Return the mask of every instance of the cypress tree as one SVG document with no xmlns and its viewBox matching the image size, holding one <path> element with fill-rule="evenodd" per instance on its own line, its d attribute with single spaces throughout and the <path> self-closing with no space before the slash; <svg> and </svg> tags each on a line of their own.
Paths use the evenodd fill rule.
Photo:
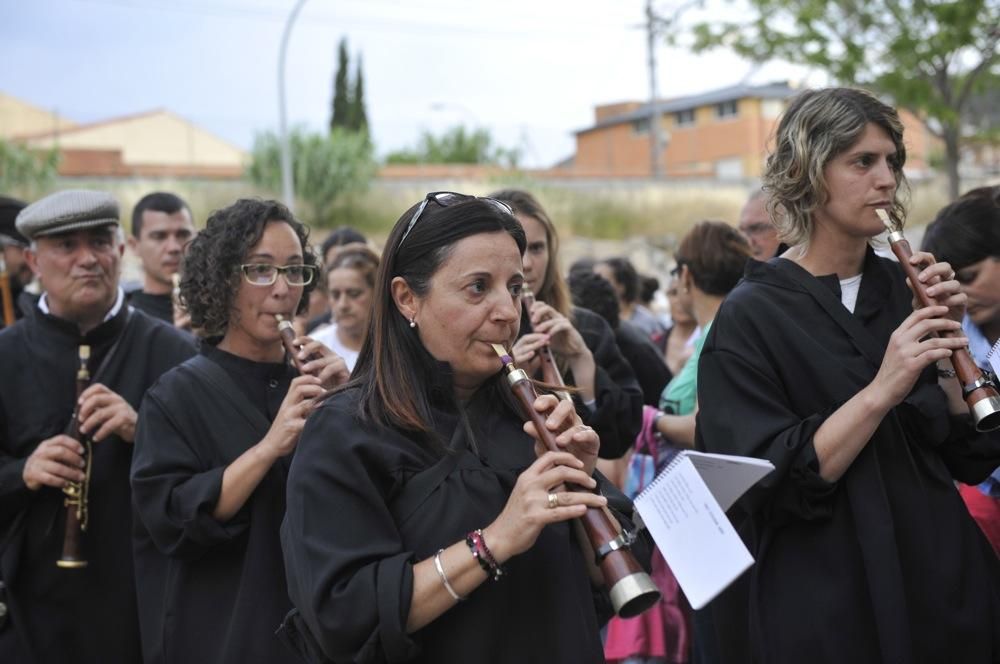
<svg viewBox="0 0 1000 664">
<path fill-rule="evenodd" d="M 368 133 L 368 121 L 365 107 L 363 75 L 362 66 L 362 57 L 360 52 L 357 57 L 356 73 L 354 89 L 351 101 L 351 129 Z"/>
<path fill-rule="evenodd" d="M 349 128 L 350 124 L 351 108 L 348 85 L 349 65 L 346 38 L 342 38 L 339 44 L 338 53 L 338 64 L 335 75 L 334 88 L 330 126 L 331 131 L 337 127 Z"/>
</svg>

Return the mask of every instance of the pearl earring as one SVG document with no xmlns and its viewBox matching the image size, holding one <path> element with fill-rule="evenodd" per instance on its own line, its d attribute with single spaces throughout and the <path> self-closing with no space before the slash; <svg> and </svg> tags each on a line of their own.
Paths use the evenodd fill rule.
<svg viewBox="0 0 1000 664">
<path fill-rule="evenodd" d="M 411 318 L 409 322 L 409 327 L 412 328 L 416 328 L 417 326 L 415 319 Z"/>
</svg>

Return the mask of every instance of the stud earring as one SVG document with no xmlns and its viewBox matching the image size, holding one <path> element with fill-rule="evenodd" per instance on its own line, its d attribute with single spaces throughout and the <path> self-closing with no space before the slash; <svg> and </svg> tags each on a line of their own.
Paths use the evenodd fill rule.
<svg viewBox="0 0 1000 664">
<path fill-rule="evenodd" d="M 411 318 L 409 322 L 409 327 L 411 328 L 415 328 L 418 326 L 417 325 L 414 318 Z"/>
</svg>

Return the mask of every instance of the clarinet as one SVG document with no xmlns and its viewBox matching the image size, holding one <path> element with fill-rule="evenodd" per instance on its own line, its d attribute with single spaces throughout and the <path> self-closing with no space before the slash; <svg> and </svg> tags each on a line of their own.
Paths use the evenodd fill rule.
<svg viewBox="0 0 1000 664">
<path fill-rule="evenodd" d="M 549 344 L 546 344 L 538 350 L 541 358 L 542 381 L 551 386 L 565 387 L 565 383 Z M 527 319 L 527 325 L 529 332 L 534 332 L 530 320 L 530 311 L 536 300 L 534 293 L 529 287 L 522 286 L 522 299 Z M 560 390 L 555 393 L 562 400 L 567 400 L 571 398 L 568 392 L 564 390 Z"/>
<path fill-rule="evenodd" d="M 1000 395 L 997 391 L 994 378 L 978 367 L 966 348 L 954 349 L 950 358 L 955 373 L 962 385 L 963 396 L 969 408 L 977 430 L 981 433 L 1000 429 Z M 895 223 L 884 210 L 878 208 L 876 212 L 889 232 L 888 238 L 892 249 L 910 282 L 912 290 L 922 306 L 935 306 L 935 301 L 926 293 L 926 288 L 918 279 L 918 272 L 909 260 L 912 255 L 911 247 L 902 232 L 901 224 Z M 957 332 L 946 331 L 939 334 L 943 337 L 957 337 Z"/>
<path fill-rule="evenodd" d="M 634 534 L 626 532 L 619 534 L 617 528 L 606 512 L 601 509 L 590 507 L 580 521 L 595 552 L 595 559 L 601 571 L 616 614 L 623 618 L 634 617 L 651 607 L 660 598 L 660 592 L 632 554 L 630 547 L 634 540 Z M 523 412 L 533 423 L 544 445 L 551 451 L 559 451 L 554 434 L 545 426 L 545 417 L 536 411 L 533 406 L 537 394 L 527 374 L 515 366 L 511 357 L 503 346 L 494 344 L 493 348 L 500 357 L 507 374 L 507 378 L 511 389 L 521 406 Z M 573 491 L 589 491 L 571 483 L 566 489 Z"/>
<path fill-rule="evenodd" d="M 79 366 L 76 378 L 76 404 L 65 434 L 84 444 L 85 478 L 82 482 L 68 482 L 64 488 L 66 515 L 62 555 L 56 563 L 59 568 L 78 569 L 87 567 L 88 563 L 83 554 L 83 537 L 88 525 L 88 503 L 92 456 L 92 442 L 89 436 L 80 434 L 80 410 L 79 399 L 90 383 L 90 375 L 86 365 L 90 355 L 90 345 L 79 345 Z"/>
</svg>

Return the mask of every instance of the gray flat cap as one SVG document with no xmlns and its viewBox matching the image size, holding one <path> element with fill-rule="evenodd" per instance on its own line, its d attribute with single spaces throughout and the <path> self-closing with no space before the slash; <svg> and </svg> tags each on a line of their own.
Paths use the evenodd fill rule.
<svg viewBox="0 0 1000 664">
<path fill-rule="evenodd" d="M 119 223 L 119 205 L 114 197 L 104 192 L 81 190 L 66 190 L 49 195 L 26 207 L 18 214 L 16 222 L 17 230 L 30 240 L 40 237 L 70 232 L 93 227 Z"/>
</svg>

